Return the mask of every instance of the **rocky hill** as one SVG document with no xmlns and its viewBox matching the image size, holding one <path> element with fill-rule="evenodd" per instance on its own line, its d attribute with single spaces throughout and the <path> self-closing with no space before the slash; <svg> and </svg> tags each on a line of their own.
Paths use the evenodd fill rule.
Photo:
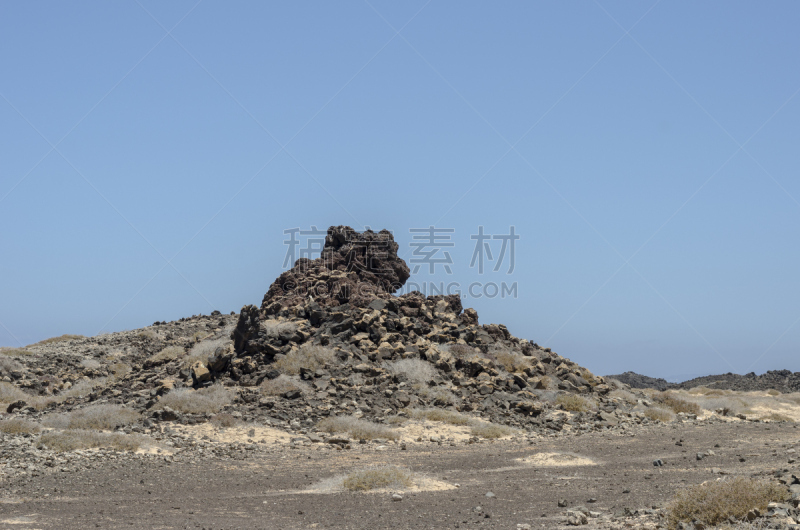
<svg viewBox="0 0 800 530">
<path fill-rule="evenodd" d="M 606 378 L 617 380 L 632 387 L 641 389 L 650 388 L 662 391 L 673 389 L 689 389 L 697 387 L 705 387 L 725 390 L 746 391 L 763 391 L 772 389 L 787 393 L 800 391 L 800 372 L 792 372 L 788 370 L 776 370 L 757 375 L 753 372 L 743 375 L 729 373 L 718 375 L 712 375 L 694 378 L 680 383 L 672 383 L 660 378 L 654 378 L 632 372 L 626 372 L 622 374 L 605 376 Z"/>
<path fill-rule="evenodd" d="M 542 400 L 542 392 L 592 395 L 611 411 L 615 406 L 603 398 L 610 389 L 602 378 L 549 350 L 511 335 L 502 324 L 480 324 L 476 310 L 463 308 L 458 296 L 424 296 L 417 292 L 394 296 L 410 275 L 406 263 L 396 255 L 398 246 L 389 231 L 359 233 L 347 226 L 330 227 L 320 259 L 301 259 L 271 285 L 260 306 L 245 306 L 238 315 L 214 313 L 154 324 L 148 328 L 93 337 L 61 336 L 0 357 L 1 400 L 7 412 L 38 413 L 77 409 L 89 403 L 119 404 L 144 414 L 148 421 L 203 422 L 220 410 L 233 411 L 244 420 L 271 421 L 307 427 L 331 415 L 352 414 L 377 421 L 412 408 L 436 407 L 471 413 L 505 425 L 559 430 L 566 417 L 543 414 L 555 400 Z M 570 421 L 582 421 L 580 413 Z"/>
</svg>

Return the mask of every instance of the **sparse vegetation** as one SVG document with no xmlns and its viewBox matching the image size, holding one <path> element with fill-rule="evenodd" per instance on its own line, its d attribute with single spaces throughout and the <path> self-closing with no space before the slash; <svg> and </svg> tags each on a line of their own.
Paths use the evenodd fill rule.
<svg viewBox="0 0 800 530">
<path fill-rule="evenodd" d="M 383 425 L 378 424 L 352 416 L 337 416 L 324 419 L 317 424 L 317 429 L 330 433 L 348 433 L 351 438 L 369 440 L 379 438 L 396 439 L 398 436 L 394 430 Z"/>
<path fill-rule="evenodd" d="M 671 392 L 661 392 L 653 396 L 655 400 L 676 413 L 681 413 L 700 414 L 700 408 L 699 404 L 681 399 Z"/>
<path fill-rule="evenodd" d="M 676 496 L 667 507 L 667 521 L 670 528 L 677 528 L 680 523 L 690 523 L 697 521 L 709 526 L 714 526 L 727 521 L 730 517 L 741 519 L 752 509 L 766 510 L 768 502 L 781 502 L 787 497 L 785 488 L 775 483 L 764 482 L 742 477 L 737 477 L 732 479 L 705 483 L 680 490 Z"/>
<path fill-rule="evenodd" d="M 473 356 L 478 354 L 478 350 L 466 344 L 452 344 L 445 347 L 448 352 L 457 360 L 462 359 L 462 360 Z"/>
<path fill-rule="evenodd" d="M 268 379 L 264 380 L 260 386 L 260 391 L 262 395 L 269 396 L 280 396 L 294 390 L 304 393 L 310 390 L 309 385 L 301 381 L 296 377 L 284 375 L 281 375 L 273 380 Z"/>
<path fill-rule="evenodd" d="M 94 370 L 98 369 L 102 367 L 102 363 L 94 359 L 83 359 L 79 364 L 85 369 L 90 370 Z"/>
<path fill-rule="evenodd" d="M 300 373 L 301 369 L 315 370 L 323 367 L 332 361 L 335 356 L 334 350 L 323 346 L 309 344 L 305 344 L 291 351 L 287 354 L 274 362 L 274 367 L 285 374 L 292 375 L 296 375 Z"/>
<path fill-rule="evenodd" d="M 197 414 L 208 413 L 217 413 L 225 406 L 231 403 L 235 396 L 234 392 L 220 385 L 214 385 L 214 386 L 198 390 L 183 388 L 176 389 L 163 396 L 159 402 L 152 408 L 157 409 L 161 409 L 168 407 L 173 410 L 185 413 Z"/>
<path fill-rule="evenodd" d="M 108 433 L 85 430 L 66 430 L 64 431 L 51 431 L 43 433 L 39 439 L 39 445 L 60 452 L 92 448 L 109 448 L 121 451 L 135 451 L 145 444 L 146 438 L 138 435 L 129 435 L 118 433 Z"/>
<path fill-rule="evenodd" d="M 199 361 L 204 363 L 204 364 L 208 362 L 208 357 L 214 353 L 218 347 L 224 346 L 231 341 L 224 339 L 218 339 L 216 340 L 210 340 L 202 341 L 194 345 L 182 362 L 183 366 L 190 367 Z"/>
<path fill-rule="evenodd" d="M 531 359 L 509 349 L 502 349 L 491 352 L 496 364 L 505 370 L 510 373 L 517 373 L 521 372 L 527 367 L 531 366 Z"/>
<path fill-rule="evenodd" d="M 33 396 L 26 393 L 16 386 L 10 383 L 4 382 L 0 382 L 0 402 L 5 403 L 11 403 L 22 400 L 27 402 L 37 397 L 38 396 Z"/>
<path fill-rule="evenodd" d="M 83 339 L 87 337 L 82 335 L 65 334 L 60 336 L 49 338 L 41 341 L 33 345 L 44 345 L 73 340 Z"/>
<path fill-rule="evenodd" d="M 109 373 L 110 371 L 116 379 L 121 379 L 125 377 L 132 369 L 129 365 L 122 363 L 115 363 L 108 366 Z"/>
<path fill-rule="evenodd" d="M 149 358 L 147 362 L 150 364 L 155 365 L 173 361 L 178 359 L 184 355 L 184 349 L 177 346 L 168 346 Z"/>
<path fill-rule="evenodd" d="M 457 401 L 456 396 L 448 389 L 436 386 L 432 387 L 424 384 L 417 383 L 414 387 L 420 397 L 431 402 L 437 406 L 443 406 L 454 405 Z"/>
<path fill-rule="evenodd" d="M 138 338 L 142 340 L 154 340 L 157 336 L 157 334 L 152 330 L 147 329 L 140 331 L 137 335 Z"/>
<path fill-rule="evenodd" d="M 664 423 L 672 421 L 675 417 L 673 412 L 666 408 L 655 406 L 653 407 L 649 407 L 644 413 L 646 418 L 652 421 L 664 422 Z"/>
<path fill-rule="evenodd" d="M 13 434 L 26 434 L 37 433 L 41 431 L 41 427 L 39 424 L 23 418 L 11 418 L 0 421 L 0 433 Z"/>
<path fill-rule="evenodd" d="M 590 401 L 580 396 L 573 394 L 559 394 L 555 401 L 555 405 L 560 405 L 565 410 L 571 412 L 583 412 L 588 411 L 591 407 Z"/>
<path fill-rule="evenodd" d="M 43 418 L 43 424 L 47 426 L 62 429 L 112 430 L 117 427 L 131 424 L 137 422 L 140 418 L 140 414 L 130 409 L 117 405 L 102 404 L 88 407 L 61 414 L 48 415 Z"/>
<path fill-rule="evenodd" d="M 437 373 L 435 368 L 430 362 L 419 359 L 402 359 L 396 361 L 383 363 L 383 368 L 394 376 L 403 375 L 407 378 L 409 382 L 424 384 L 434 379 Z"/>
<path fill-rule="evenodd" d="M 265 320 L 260 323 L 260 329 L 268 336 L 273 338 L 282 337 L 290 338 L 296 331 L 298 327 L 296 323 L 292 322 L 283 322 L 275 320 Z"/>
<path fill-rule="evenodd" d="M 241 420 L 230 414 L 226 413 L 218 413 L 211 417 L 209 421 L 213 425 L 218 428 L 226 428 L 235 427 L 241 424 Z"/>
<path fill-rule="evenodd" d="M 22 365 L 11 357 L 0 356 L 0 372 L 7 373 L 14 371 L 19 371 L 23 369 Z"/>
<path fill-rule="evenodd" d="M 411 417 L 415 419 L 422 419 L 432 421 L 437 421 L 454 425 L 468 425 L 472 420 L 471 418 L 457 412 L 444 409 L 431 408 L 427 409 L 414 409 L 410 411 Z"/>
<path fill-rule="evenodd" d="M 0 354 L 13 357 L 18 356 L 24 356 L 33 354 L 30 351 L 23 348 L 14 348 L 2 347 L 0 350 Z"/>
<path fill-rule="evenodd" d="M 764 416 L 758 419 L 774 422 L 794 422 L 795 420 L 788 416 L 775 412 L 769 414 Z"/>
<path fill-rule="evenodd" d="M 395 466 L 386 466 L 364 469 L 353 472 L 346 476 L 343 482 L 344 488 L 353 491 L 368 491 L 378 489 L 405 489 L 413 486 L 413 474 L 407 469 Z"/>
<path fill-rule="evenodd" d="M 471 425 L 471 433 L 473 436 L 477 436 L 488 439 L 495 439 L 509 436 L 515 432 L 515 430 L 509 427 L 492 423 L 478 421 L 474 421 Z"/>
<path fill-rule="evenodd" d="M 775 389 L 769 389 L 768 391 L 767 389 L 767 394 L 769 394 L 771 396 L 777 396 L 781 395 L 781 392 Z"/>
</svg>

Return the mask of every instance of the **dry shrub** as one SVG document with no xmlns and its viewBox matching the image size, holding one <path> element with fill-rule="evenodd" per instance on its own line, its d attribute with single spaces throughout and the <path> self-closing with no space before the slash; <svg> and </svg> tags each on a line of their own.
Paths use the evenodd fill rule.
<svg viewBox="0 0 800 530">
<path fill-rule="evenodd" d="M 771 396 L 777 396 L 781 395 L 781 392 L 775 389 L 769 389 L 768 391 L 767 389 L 767 394 L 769 394 Z"/>
<path fill-rule="evenodd" d="M 436 386 L 433 387 L 418 383 L 413 387 L 417 392 L 418 396 L 431 402 L 437 406 L 442 406 L 453 405 L 457 402 L 457 398 L 450 390 Z"/>
<path fill-rule="evenodd" d="M 124 378 L 127 374 L 131 372 L 132 368 L 128 365 L 123 363 L 114 363 L 109 366 L 108 369 L 113 375 L 116 379 L 120 379 Z"/>
<path fill-rule="evenodd" d="M 102 363 L 94 359 L 84 359 L 79 363 L 84 369 L 94 370 L 98 369 L 102 367 Z"/>
<path fill-rule="evenodd" d="M 681 413 L 700 414 L 700 408 L 699 404 L 682 399 L 670 392 L 661 392 L 653 396 L 656 401 L 671 409 L 674 413 Z"/>
<path fill-rule="evenodd" d="M 140 418 L 140 414 L 130 409 L 118 405 L 100 404 L 60 414 L 48 415 L 43 418 L 43 424 L 49 427 L 64 429 L 112 430 L 117 427 L 131 424 L 137 422 Z"/>
<path fill-rule="evenodd" d="M 0 421 L 0 432 L 8 434 L 24 434 L 37 433 L 41 431 L 41 427 L 39 424 L 23 418 L 12 418 Z"/>
<path fill-rule="evenodd" d="M 215 339 L 217 340 L 202 341 L 194 345 L 189 352 L 187 356 L 183 359 L 182 364 L 186 367 L 190 367 L 199 361 L 205 364 L 208 362 L 208 358 L 215 352 L 217 348 L 227 345 L 230 341 L 226 339 Z"/>
<path fill-rule="evenodd" d="M 184 349 L 177 346 L 167 346 L 158 353 L 150 357 L 147 361 L 151 364 L 161 364 L 176 360 L 184 355 Z"/>
<path fill-rule="evenodd" d="M 671 422 L 674 418 L 674 413 L 670 410 L 665 408 L 659 407 L 649 407 L 644 413 L 646 418 L 652 421 L 665 422 Z"/>
<path fill-rule="evenodd" d="M 624 402 L 632 405 L 637 403 L 638 399 L 636 395 L 629 391 L 621 389 L 617 389 L 612 391 L 607 395 L 611 398 L 618 399 Z"/>
<path fill-rule="evenodd" d="M 337 416 L 324 419 L 317 424 L 317 428 L 322 431 L 330 433 L 348 433 L 351 438 L 369 440 L 378 438 L 395 439 L 398 437 L 397 433 L 393 430 L 385 426 L 378 424 L 352 416 Z"/>
<path fill-rule="evenodd" d="M 262 395 L 269 396 L 280 396 L 285 394 L 290 391 L 297 390 L 303 393 L 309 392 L 310 388 L 307 383 L 301 381 L 296 377 L 292 377 L 285 375 L 281 375 L 273 380 L 265 379 L 259 387 Z"/>
<path fill-rule="evenodd" d="M 409 381 L 423 384 L 434 379 L 437 373 L 436 369 L 430 362 L 419 359 L 413 359 L 409 358 L 395 361 L 383 363 L 382 367 L 394 376 L 401 375 L 405 375 Z"/>
<path fill-rule="evenodd" d="M 555 401 L 556 405 L 561 405 L 564 410 L 572 412 L 583 412 L 588 411 L 591 407 L 591 403 L 586 399 L 580 396 L 573 394 L 559 394 Z"/>
<path fill-rule="evenodd" d="M 80 398 L 85 397 L 93 391 L 95 387 L 101 387 L 105 385 L 107 381 L 107 378 L 103 377 L 92 380 L 82 380 L 73 385 L 69 388 L 60 393 L 57 400 L 60 401 L 69 398 Z"/>
<path fill-rule="evenodd" d="M 0 356 L 0 372 L 4 372 L 8 373 L 14 371 L 19 371 L 23 369 L 22 365 L 12 358 L 4 356 Z"/>
<path fill-rule="evenodd" d="M 211 417 L 209 421 L 215 426 L 219 428 L 226 428 L 235 427 L 241 424 L 241 420 L 230 414 L 226 413 L 218 413 Z"/>
<path fill-rule="evenodd" d="M 769 414 L 761 417 L 760 420 L 765 420 L 773 422 L 790 422 L 794 423 L 795 420 L 785 415 L 773 412 Z"/>
<path fill-rule="evenodd" d="M 488 439 L 495 439 L 509 436 L 515 432 L 515 430 L 509 427 L 491 423 L 477 421 L 472 423 L 471 428 L 471 433 L 473 436 L 477 436 Z"/>
<path fill-rule="evenodd" d="M 0 382 L 0 402 L 5 403 L 12 403 L 20 400 L 28 402 L 36 397 L 26 393 L 16 386 L 7 382 Z"/>
<path fill-rule="evenodd" d="M 141 330 L 137 335 L 138 338 L 142 340 L 151 340 L 156 339 L 157 335 L 154 331 L 150 330 Z"/>
<path fill-rule="evenodd" d="M 408 416 L 395 415 L 389 416 L 385 418 L 384 423 L 391 425 L 401 425 L 409 420 Z"/>
<path fill-rule="evenodd" d="M 472 419 L 457 412 L 443 409 L 415 409 L 410 411 L 411 418 L 442 422 L 454 425 L 468 425 L 472 420 Z"/>
<path fill-rule="evenodd" d="M 462 360 L 473 356 L 479 354 L 479 350 L 465 344 L 450 344 L 452 345 L 442 346 L 445 349 L 457 360 Z"/>
<path fill-rule="evenodd" d="M 378 489 L 405 489 L 413 486 L 413 474 L 407 469 L 395 466 L 387 466 L 364 469 L 356 471 L 351 473 L 344 478 L 343 483 L 344 488 L 353 491 L 368 491 Z"/>
<path fill-rule="evenodd" d="M 0 349 L 0 354 L 7 356 L 24 356 L 33 354 L 30 351 L 23 348 L 10 348 L 4 347 Z"/>
<path fill-rule="evenodd" d="M 195 414 L 212 413 L 217 413 L 225 406 L 231 403 L 235 396 L 234 392 L 220 385 L 215 385 L 207 388 L 196 390 L 185 388 L 176 389 L 164 395 L 158 403 L 152 408 L 161 409 L 167 407 L 179 412 Z"/>
<path fill-rule="evenodd" d="M 283 357 L 276 360 L 273 364 L 274 367 L 285 374 L 296 375 L 300 373 L 301 369 L 315 370 L 323 367 L 334 359 L 335 355 L 335 351 L 329 348 L 322 346 L 309 344 L 305 344 L 291 351 Z"/>
<path fill-rule="evenodd" d="M 764 482 L 742 477 L 737 477 L 732 479 L 705 483 L 680 490 L 667 507 L 666 511 L 669 528 L 677 528 L 681 522 L 688 523 L 698 521 L 708 526 L 715 526 L 728 520 L 728 518 L 743 519 L 747 512 L 754 508 L 765 511 L 769 502 L 782 502 L 787 496 L 786 488 L 774 483 Z"/>
<path fill-rule="evenodd" d="M 121 451 L 134 451 L 146 444 L 147 438 L 137 435 L 128 435 L 117 433 L 108 433 L 85 430 L 67 430 L 65 431 L 51 431 L 42 434 L 39 439 L 39 445 L 59 452 L 93 448 L 109 448 Z"/>
<path fill-rule="evenodd" d="M 73 340 L 83 339 L 87 337 L 81 335 L 66 334 L 59 336 L 50 338 L 40 341 L 34 345 L 44 345 Z"/>
<path fill-rule="evenodd" d="M 516 373 L 521 372 L 527 367 L 531 366 L 531 361 L 529 357 L 526 357 L 516 352 L 506 349 L 492 351 L 491 355 L 494 359 L 495 363 L 510 373 Z"/>
<path fill-rule="evenodd" d="M 274 338 L 284 337 L 289 338 L 296 332 L 298 327 L 296 323 L 292 322 L 283 322 L 275 320 L 264 320 L 259 325 L 260 329 L 269 337 Z"/>
</svg>

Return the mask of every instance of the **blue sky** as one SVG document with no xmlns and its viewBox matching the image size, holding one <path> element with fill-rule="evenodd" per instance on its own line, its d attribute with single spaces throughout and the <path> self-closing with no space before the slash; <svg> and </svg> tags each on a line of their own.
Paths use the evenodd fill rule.
<svg viewBox="0 0 800 530">
<path fill-rule="evenodd" d="M 799 6 L 794 2 L 519 2 L 495 3 L 427 1 L 391 2 L 205 2 L 0 2 L 0 323 L 0 345 L 17 346 L 64 333 L 98 334 L 258 302 L 281 269 L 286 251 L 284 229 L 339 225 L 392 229 L 407 260 L 413 256 L 409 228 L 453 228 L 450 251 L 452 273 L 422 269 L 411 281 L 517 285 L 517 296 L 465 298 L 485 322 L 505 323 L 515 335 L 541 343 L 600 374 L 631 370 L 672 379 L 710 373 L 800 369 L 800 280 L 800 185 Z M 489 234 L 519 233 L 514 271 L 469 268 L 479 225 Z"/>
</svg>

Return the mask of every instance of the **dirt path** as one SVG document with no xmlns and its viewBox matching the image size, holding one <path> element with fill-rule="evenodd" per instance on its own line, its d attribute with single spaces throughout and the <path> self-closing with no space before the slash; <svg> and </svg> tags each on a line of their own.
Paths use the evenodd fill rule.
<svg viewBox="0 0 800 530">
<path fill-rule="evenodd" d="M 204 460 L 197 462 L 126 462 L 74 473 L 54 472 L 35 477 L 16 478 L 0 484 L 0 528 L 28 529 L 39 528 L 203 528 L 207 529 L 260 528 L 266 529 L 491 528 L 554 528 L 563 524 L 565 508 L 557 506 L 562 498 L 570 506 L 583 505 L 602 515 L 590 521 L 589 527 L 622 527 L 624 510 L 641 510 L 665 503 L 678 488 L 718 478 L 712 467 L 731 474 L 746 474 L 791 468 L 787 449 L 800 442 L 800 431 L 792 424 L 726 423 L 709 425 L 669 425 L 651 428 L 634 437 L 599 433 L 538 439 L 530 444 L 502 442 L 455 446 L 409 446 L 407 451 L 393 445 L 378 451 L 374 445 L 358 446 L 348 451 L 324 451 L 315 446 L 293 449 L 286 446 L 272 455 L 236 460 Z M 429 478 L 438 490 L 404 492 L 402 501 L 393 501 L 390 492 L 366 494 L 312 489 L 333 476 L 379 463 L 402 465 Z M 696 453 L 710 450 L 716 454 L 697 461 Z M 665 465 L 654 467 L 655 459 L 662 459 Z"/>
</svg>

